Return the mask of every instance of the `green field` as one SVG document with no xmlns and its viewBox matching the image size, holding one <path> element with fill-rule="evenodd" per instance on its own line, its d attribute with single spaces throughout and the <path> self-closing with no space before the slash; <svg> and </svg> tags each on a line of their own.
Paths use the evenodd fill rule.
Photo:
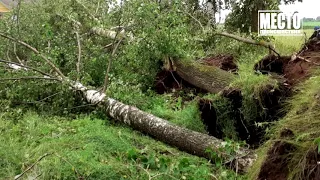
<svg viewBox="0 0 320 180">
<path fill-rule="evenodd" d="M 319 26 L 320 25 L 320 21 L 316 21 L 312 22 L 308 21 L 309 22 L 303 22 L 303 25 L 306 26 Z"/>
<path fill-rule="evenodd" d="M 284 55 L 289 55 L 300 50 L 302 45 L 304 44 L 305 40 L 307 40 L 312 34 L 314 32 L 313 29 L 304 29 L 304 32 L 307 34 L 304 36 L 276 36 L 274 42 L 276 49 L 279 50 L 280 53 Z"/>
<path fill-rule="evenodd" d="M 314 21 L 310 22 L 312 21 L 306 21 L 308 22 L 303 22 L 303 28 L 306 29 L 312 29 L 316 26 L 320 26 L 320 21 Z"/>
</svg>

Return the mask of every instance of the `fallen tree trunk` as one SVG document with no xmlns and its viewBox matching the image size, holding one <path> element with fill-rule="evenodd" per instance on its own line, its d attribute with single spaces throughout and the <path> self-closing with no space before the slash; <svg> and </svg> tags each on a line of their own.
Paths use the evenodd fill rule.
<svg viewBox="0 0 320 180">
<path fill-rule="evenodd" d="M 247 172 L 257 157 L 257 155 L 252 151 L 246 148 L 242 148 L 234 149 L 235 152 L 230 154 L 224 152 L 224 148 L 228 145 L 228 143 L 209 135 L 193 131 L 173 124 L 165 120 L 140 110 L 138 108 L 124 104 L 111 98 L 107 98 L 105 94 L 95 90 L 88 90 L 86 87 L 79 83 L 73 83 L 75 84 L 70 86 L 74 89 L 82 92 L 89 103 L 96 104 L 105 111 L 105 113 L 116 121 L 127 125 L 137 130 L 153 137 L 156 139 L 175 147 L 181 150 L 197 156 L 203 157 L 213 161 L 221 160 L 238 172 Z M 217 156 L 213 156 L 213 151 Z"/>
<path fill-rule="evenodd" d="M 80 91 L 89 103 L 97 105 L 105 110 L 106 114 L 113 118 L 117 121 L 128 125 L 159 140 L 176 147 L 181 150 L 214 161 L 218 158 L 226 164 L 230 165 L 239 172 L 246 172 L 256 159 L 256 155 L 251 151 L 245 148 L 234 147 L 234 153 L 225 153 L 223 148 L 229 145 L 228 143 L 211 136 L 183 128 L 172 124 L 165 120 L 148 113 L 142 111 L 135 107 L 127 105 L 110 98 L 107 98 L 105 93 L 90 89 L 77 82 L 71 80 L 62 74 L 60 70 L 48 59 L 44 56 L 35 48 L 23 42 L 0 33 L 0 36 L 16 42 L 30 49 L 38 55 L 57 72 L 59 82 L 69 84 L 72 90 Z M 191 76 L 197 76 L 198 74 L 203 87 L 211 89 L 212 93 L 222 89 L 229 84 L 233 76 L 232 74 L 214 67 L 215 73 L 208 69 L 203 71 L 207 73 L 205 76 L 201 76 L 201 72 L 197 73 L 193 66 L 176 63 L 178 70 L 181 74 L 190 71 L 190 74 L 184 74 L 185 77 L 189 77 L 190 81 L 195 78 Z M 206 76 L 207 74 L 209 77 L 211 85 L 205 81 Z M 19 67 L 33 69 L 23 65 L 19 63 Z M 56 77 L 46 77 L 49 80 Z M 41 72 L 38 69 L 37 72 Z"/>
<path fill-rule="evenodd" d="M 159 140 L 191 154 L 206 158 L 214 161 L 216 160 L 209 151 L 217 153 L 225 162 L 231 163 L 232 167 L 236 169 L 240 172 L 246 172 L 255 160 L 256 156 L 253 152 L 247 149 L 241 148 L 237 150 L 235 156 L 224 153 L 220 151 L 225 147 L 227 143 L 223 141 L 212 136 L 193 131 L 174 125 L 169 122 L 165 120 L 148 113 L 142 111 L 136 108 L 122 103 L 111 98 L 107 98 L 99 105 L 105 108 L 106 113 L 116 120 L 122 123 L 126 124 L 135 129 L 145 133 Z"/>
<path fill-rule="evenodd" d="M 181 78 L 182 78 L 186 81 L 195 86 L 205 90 L 211 93 L 218 93 L 220 92 L 228 86 L 229 86 L 236 76 L 235 75 L 231 73 L 214 66 L 208 66 L 194 62 L 195 63 L 189 62 L 183 62 L 180 60 L 176 60 L 172 62 L 173 68 Z"/>
</svg>

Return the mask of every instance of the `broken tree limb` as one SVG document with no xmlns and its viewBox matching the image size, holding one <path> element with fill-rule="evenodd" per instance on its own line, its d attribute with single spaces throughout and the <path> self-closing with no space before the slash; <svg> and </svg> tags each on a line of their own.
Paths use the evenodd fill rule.
<svg viewBox="0 0 320 180">
<path fill-rule="evenodd" d="M 258 41 L 251 39 L 245 38 L 224 32 L 220 32 L 222 33 L 216 33 L 216 35 L 218 35 L 228 37 L 242 42 L 255 45 L 262 46 L 266 48 L 267 48 L 275 53 L 279 56 L 281 55 L 276 51 L 274 47 L 275 47 L 272 43 L 264 41 Z"/>
<path fill-rule="evenodd" d="M 235 75 L 231 73 L 214 66 L 208 66 L 195 62 L 190 62 L 179 60 L 176 60 L 172 61 L 173 68 L 181 78 L 193 85 L 200 88 L 212 93 L 218 93 L 224 89 L 232 83 L 236 76 Z"/>
<path fill-rule="evenodd" d="M 80 79 L 80 77 L 81 71 L 80 73 L 81 58 L 81 45 L 79 33 L 78 31 L 75 31 L 77 41 L 78 51 L 78 60 L 76 64 L 77 76 L 77 81 L 81 80 Z"/>
<path fill-rule="evenodd" d="M 0 36 L 2 37 L 18 43 L 26 47 L 32 51 L 36 54 L 40 56 L 41 58 L 45 60 L 47 64 L 51 66 L 51 67 L 60 77 L 64 79 L 65 78 L 66 78 L 57 66 L 55 65 L 47 58 L 42 54 L 35 48 L 24 42 L 16 39 L 12 37 L 8 36 L 3 33 L 0 32 Z"/>
<path fill-rule="evenodd" d="M 124 38 L 126 37 L 125 29 L 124 31 L 124 29 L 120 30 L 117 34 L 117 31 L 105 29 L 97 27 L 93 27 L 91 30 L 91 33 L 101 36 L 106 37 L 108 37 L 112 39 L 121 38 L 119 39 Z"/>
<path fill-rule="evenodd" d="M 41 74 L 49 77 L 53 77 L 53 76 L 47 73 L 32 67 L 31 67 L 21 64 L 13 62 L 0 59 L 0 63 L 4 63 L 8 65 L 9 67 L 17 70 L 22 69 L 26 70 L 28 69 L 32 70 Z"/>
</svg>

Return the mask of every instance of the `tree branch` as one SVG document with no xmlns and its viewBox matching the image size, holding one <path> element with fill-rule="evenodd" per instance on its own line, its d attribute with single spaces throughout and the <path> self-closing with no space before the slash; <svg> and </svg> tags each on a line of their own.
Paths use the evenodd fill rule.
<svg viewBox="0 0 320 180">
<path fill-rule="evenodd" d="M 46 76 L 48 76 L 52 78 L 55 77 L 51 75 L 35 68 L 24 65 L 17 63 L 13 62 L 0 59 L 0 62 L 8 64 L 14 64 L 18 66 L 32 70 Z"/>
<path fill-rule="evenodd" d="M 60 77 L 64 79 L 66 78 L 63 74 L 58 67 L 57 67 L 48 59 L 35 48 L 28 44 L 22 41 L 16 39 L 12 37 L 6 35 L 0 32 L 0 36 L 4 38 L 8 39 L 12 41 L 14 41 L 28 48 L 34 52 L 34 53 L 38 55 L 43 59 L 45 60 L 47 64 L 49 64 L 54 71 L 57 72 Z"/>
<path fill-rule="evenodd" d="M 270 43 L 263 41 L 258 42 L 254 40 L 241 37 L 231 34 L 224 32 L 220 32 L 222 33 L 216 33 L 216 35 L 219 35 L 231 38 L 245 43 L 261 46 L 265 47 L 271 50 L 275 53 L 280 57 L 280 54 L 274 49 L 274 45 L 271 43 Z"/>
<path fill-rule="evenodd" d="M 189 16 L 198 23 L 201 28 L 204 33 L 205 31 L 205 29 L 202 24 L 199 20 L 189 13 L 187 12 L 182 12 L 188 15 Z"/>
<path fill-rule="evenodd" d="M 46 80 L 61 81 L 61 79 L 55 78 L 46 77 L 30 76 L 26 76 L 24 77 L 8 78 L 0 78 L 0 81 L 4 81 L 17 80 L 35 80 L 33 79 L 42 80 L 40 79 Z"/>
<path fill-rule="evenodd" d="M 30 170 L 38 163 L 44 158 L 47 156 L 53 154 L 51 153 L 45 153 L 44 155 L 37 159 L 38 160 L 34 163 L 24 171 L 20 174 L 14 177 L 14 180 L 20 179 L 22 176 Z"/>
<path fill-rule="evenodd" d="M 103 93 L 106 92 L 108 84 L 109 84 L 109 74 L 112 62 L 112 61 L 119 46 L 122 40 L 123 39 L 120 39 L 114 48 L 110 57 L 108 64 L 107 71 L 105 77 L 104 84 L 102 90 Z"/>
<path fill-rule="evenodd" d="M 80 79 L 80 73 L 81 57 L 81 44 L 79 35 L 78 31 L 74 32 L 76 33 L 77 42 L 78 46 L 78 60 L 76 64 L 77 76 L 77 81 L 81 80 Z"/>
</svg>

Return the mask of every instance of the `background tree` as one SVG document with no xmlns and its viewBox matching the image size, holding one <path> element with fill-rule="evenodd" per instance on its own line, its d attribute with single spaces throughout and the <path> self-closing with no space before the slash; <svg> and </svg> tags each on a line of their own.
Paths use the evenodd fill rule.
<svg viewBox="0 0 320 180">
<path fill-rule="evenodd" d="M 279 5 L 282 3 L 287 4 L 291 4 L 297 1 L 302 3 L 302 0 L 282 0 L 284 1 L 278 0 L 241 0 L 239 1 L 234 1 L 230 2 L 232 12 L 227 16 L 225 25 L 227 29 L 234 31 L 235 29 L 239 29 L 242 33 L 258 32 L 258 10 L 275 10 L 279 9 Z"/>
</svg>

